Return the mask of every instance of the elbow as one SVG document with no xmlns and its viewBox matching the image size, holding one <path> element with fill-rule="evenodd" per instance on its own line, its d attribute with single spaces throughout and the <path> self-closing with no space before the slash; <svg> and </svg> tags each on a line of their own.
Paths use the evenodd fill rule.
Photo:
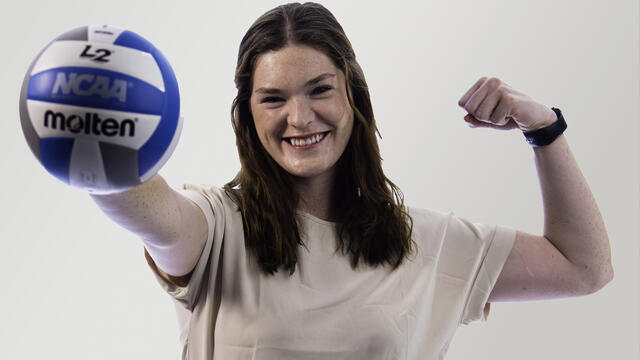
<svg viewBox="0 0 640 360">
<path fill-rule="evenodd" d="M 597 271 L 589 275 L 585 282 L 586 295 L 594 293 L 602 289 L 606 285 L 613 280 L 614 274 L 613 268 L 610 262 L 605 265 L 602 265 Z"/>
</svg>

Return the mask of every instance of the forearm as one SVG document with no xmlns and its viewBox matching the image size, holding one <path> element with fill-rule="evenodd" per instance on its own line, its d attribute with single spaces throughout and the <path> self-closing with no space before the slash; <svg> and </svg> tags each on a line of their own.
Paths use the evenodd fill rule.
<svg viewBox="0 0 640 360">
<path fill-rule="evenodd" d="M 126 229 L 138 235 L 146 242 L 152 242 L 159 247 L 177 234 L 171 234 L 180 226 L 174 222 L 180 220 L 179 209 L 173 191 L 159 174 L 145 183 L 121 193 L 104 195 L 91 195 L 93 200 L 108 217 Z"/>
<path fill-rule="evenodd" d="M 613 277 L 613 271 L 611 265 L 609 241 L 603 220 L 595 200 L 584 177 L 581 172 L 565 138 L 563 134 L 548 146 L 534 148 L 535 159 L 542 192 L 544 211 L 544 236 L 583 274 L 587 286 L 595 290 L 608 282 Z"/>
</svg>

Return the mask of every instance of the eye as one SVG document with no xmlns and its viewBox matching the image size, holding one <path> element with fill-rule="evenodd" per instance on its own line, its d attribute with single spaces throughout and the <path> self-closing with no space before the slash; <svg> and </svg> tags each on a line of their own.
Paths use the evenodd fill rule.
<svg viewBox="0 0 640 360">
<path fill-rule="evenodd" d="M 331 90 L 332 88 L 331 86 L 325 85 L 321 85 L 323 86 L 319 86 L 313 89 L 311 93 L 313 95 L 318 95 L 323 94 Z"/>
<path fill-rule="evenodd" d="M 269 97 L 262 98 L 260 101 L 260 103 L 274 103 L 282 101 L 285 101 L 282 98 L 273 96 L 269 96 Z"/>
</svg>

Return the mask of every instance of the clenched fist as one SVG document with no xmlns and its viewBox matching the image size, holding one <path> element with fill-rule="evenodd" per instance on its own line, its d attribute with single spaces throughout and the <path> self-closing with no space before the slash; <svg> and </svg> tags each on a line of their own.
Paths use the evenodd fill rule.
<svg viewBox="0 0 640 360">
<path fill-rule="evenodd" d="M 505 130 L 509 129 L 518 128 L 524 132 L 528 132 L 549 126 L 557 120 L 555 112 L 549 107 L 537 102 L 527 95 L 512 88 L 500 79 L 494 77 L 490 78 L 482 77 L 466 92 L 458 102 L 458 105 L 465 109 L 468 113 L 464 118 L 471 127 L 487 127 Z"/>
</svg>

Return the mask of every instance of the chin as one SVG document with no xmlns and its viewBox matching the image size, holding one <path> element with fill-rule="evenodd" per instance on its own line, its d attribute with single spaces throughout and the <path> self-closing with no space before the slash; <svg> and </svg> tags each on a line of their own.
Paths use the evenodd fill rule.
<svg viewBox="0 0 640 360">
<path fill-rule="evenodd" d="M 323 172 L 324 171 L 314 170 L 298 170 L 290 171 L 285 169 L 288 173 L 295 177 L 302 178 L 311 178 L 316 177 L 322 174 Z"/>
<path fill-rule="evenodd" d="M 310 167 L 292 167 L 284 168 L 288 173 L 295 177 L 308 179 L 320 176 L 327 174 L 330 167 L 322 166 L 315 167 L 314 165 Z"/>
</svg>

